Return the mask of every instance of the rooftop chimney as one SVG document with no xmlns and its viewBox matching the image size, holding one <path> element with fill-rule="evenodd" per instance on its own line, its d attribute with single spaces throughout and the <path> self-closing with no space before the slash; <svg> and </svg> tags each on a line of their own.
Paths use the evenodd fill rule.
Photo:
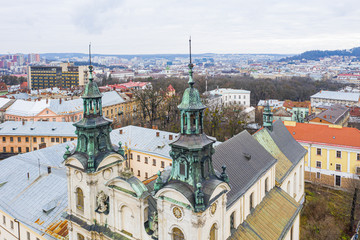
<svg viewBox="0 0 360 240">
<path fill-rule="evenodd" d="M 161 132 L 156 132 L 156 137 L 159 137 L 160 133 Z"/>
<path fill-rule="evenodd" d="M 47 168 L 48 174 L 52 173 L 51 172 L 51 167 L 49 165 Z"/>
<path fill-rule="evenodd" d="M 173 135 L 169 135 L 169 140 L 173 140 Z"/>
<path fill-rule="evenodd" d="M 123 130 L 121 128 L 119 131 L 120 134 L 123 134 Z"/>
</svg>

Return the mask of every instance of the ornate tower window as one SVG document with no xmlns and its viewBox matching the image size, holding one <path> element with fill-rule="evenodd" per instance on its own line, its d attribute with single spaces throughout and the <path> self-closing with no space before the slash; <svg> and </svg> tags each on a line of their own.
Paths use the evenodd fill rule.
<svg viewBox="0 0 360 240">
<path fill-rule="evenodd" d="M 82 212 L 84 209 L 84 198 L 83 191 L 79 188 L 77 188 L 76 191 L 76 205 L 77 209 L 81 210 Z"/>
<path fill-rule="evenodd" d="M 210 230 L 210 234 L 209 239 L 212 240 L 216 240 L 217 238 L 217 228 L 216 224 L 213 224 Z"/>
<path fill-rule="evenodd" d="M 172 240 L 184 240 L 185 238 L 183 233 L 180 229 L 175 227 L 174 229 L 173 227 L 172 234 Z"/>
<path fill-rule="evenodd" d="M 77 234 L 77 240 L 85 240 L 85 238 L 82 234 L 78 233 Z"/>
</svg>

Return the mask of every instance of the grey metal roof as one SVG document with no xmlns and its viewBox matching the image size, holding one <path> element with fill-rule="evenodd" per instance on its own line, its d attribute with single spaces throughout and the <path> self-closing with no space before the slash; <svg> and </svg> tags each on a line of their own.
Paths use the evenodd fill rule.
<svg viewBox="0 0 360 240">
<path fill-rule="evenodd" d="M 66 170 L 62 164 L 63 159 L 62 157 L 65 151 L 65 145 L 69 145 L 71 150 L 75 146 L 74 142 L 67 142 L 69 143 L 57 145 L 32 152 L 17 155 L 0 161 L 0 190 L 0 208 L 7 213 L 42 235 L 46 229 L 53 223 L 65 220 L 60 216 L 66 211 L 67 205 L 67 197 Z M 45 234 L 44 237 L 48 239 L 55 239 L 51 235 Z M 47 166 L 52 167 L 52 172 L 47 174 Z M 39 162 L 40 164 L 40 176 L 39 173 Z M 29 180 L 26 173 L 29 173 Z M 41 225 L 36 222 L 43 222 Z"/>
<path fill-rule="evenodd" d="M 353 101 L 358 102 L 360 97 L 360 93 L 345 92 L 329 91 L 321 91 L 311 96 L 310 98 L 330 99 L 339 100 Z"/>
<path fill-rule="evenodd" d="M 18 136 L 57 136 L 76 137 L 75 130 L 76 130 L 72 122 L 58 122 L 26 121 L 25 122 L 19 121 L 7 121 L 0 124 L 0 135 L 5 136 L 11 135 Z"/>
<path fill-rule="evenodd" d="M 65 115 L 70 113 L 83 112 L 83 99 L 79 99 L 75 99 L 67 101 L 60 99 L 43 99 L 39 101 L 30 101 L 18 100 L 13 104 L 6 110 L 6 114 L 21 116 L 35 116 L 47 108 L 57 114 L 61 115 Z M 102 106 L 105 107 L 125 102 L 123 98 L 118 94 L 114 91 L 112 91 L 103 93 L 102 102 Z"/>
<path fill-rule="evenodd" d="M 269 131 L 272 138 L 276 144 L 279 148 L 291 162 L 295 165 L 304 157 L 307 151 L 294 139 L 281 120 L 278 120 L 273 123 L 273 131 Z"/>
<path fill-rule="evenodd" d="M 255 182 L 275 164 L 277 160 L 270 155 L 249 133 L 245 130 L 232 138 L 215 147 L 215 153 L 213 156 L 213 163 L 216 170 L 222 172 L 222 166 L 226 165 L 226 171 L 229 177 L 229 182 L 231 189 L 227 195 L 228 197 L 227 205 L 230 206 L 250 188 Z M 250 155 L 250 159 L 246 158 Z"/>
<path fill-rule="evenodd" d="M 344 106 L 336 104 L 335 104 L 331 106 L 326 110 L 325 110 L 318 114 L 313 117 L 314 118 L 319 118 L 323 120 L 327 121 L 334 124 L 338 124 L 350 111 L 350 109 Z"/>
</svg>

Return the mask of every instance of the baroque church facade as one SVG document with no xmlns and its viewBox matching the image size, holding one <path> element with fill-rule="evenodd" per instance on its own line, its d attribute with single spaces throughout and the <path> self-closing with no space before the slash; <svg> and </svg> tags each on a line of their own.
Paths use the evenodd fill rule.
<svg viewBox="0 0 360 240">
<path fill-rule="evenodd" d="M 271 113 L 265 117 L 265 127 L 254 137 L 245 131 L 214 148 L 215 139 L 206 135 L 203 130 L 204 111 L 206 106 L 202 104 L 198 90 L 194 87 L 193 66 L 190 59 L 189 70 L 189 86 L 185 91 L 180 105 L 181 133 L 170 145 L 173 164 L 149 179 L 141 182 L 126 166 L 126 156 L 120 142 L 116 147 L 110 143 L 111 122 L 102 116 L 101 94 L 92 76 L 92 66 L 89 67 L 89 80 L 83 96 L 84 106 L 84 117 L 75 124 L 78 137 L 76 149 L 72 151 L 67 150 L 64 155 L 67 172 L 68 194 L 68 206 L 67 219 L 69 223 L 69 238 L 73 240 L 110 239 L 209 240 L 242 239 L 299 239 L 299 215 L 304 197 L 303 148 L 298 147 L 280 121 L 272 124 Z"/>
</svg>

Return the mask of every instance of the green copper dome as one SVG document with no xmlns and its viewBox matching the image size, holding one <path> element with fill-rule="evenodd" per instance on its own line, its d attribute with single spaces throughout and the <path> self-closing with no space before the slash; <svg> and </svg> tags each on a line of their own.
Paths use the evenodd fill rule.
<svg viewBox="0 0 360 240">
<path fill-rule="evenodd" d="M 181 110 L 199 110 L 204 109 L 207 107 L 201 102 L 200 95 L 197 89 L 192 87 L 187 88 L 184 92 L 181 104 L 177 107 Z"/>
<path fill-rule="evenodd" d="M 102 96 L 96 83 L 94 82 L 93 81 L 93 77 L 92 73 L 93 71 L 93 67 L 91 66 L 89 66 L 89 83 L 86 85 L 84 93 L 82 97 L 83 98 L 101 98 Z"/>
</svg>

